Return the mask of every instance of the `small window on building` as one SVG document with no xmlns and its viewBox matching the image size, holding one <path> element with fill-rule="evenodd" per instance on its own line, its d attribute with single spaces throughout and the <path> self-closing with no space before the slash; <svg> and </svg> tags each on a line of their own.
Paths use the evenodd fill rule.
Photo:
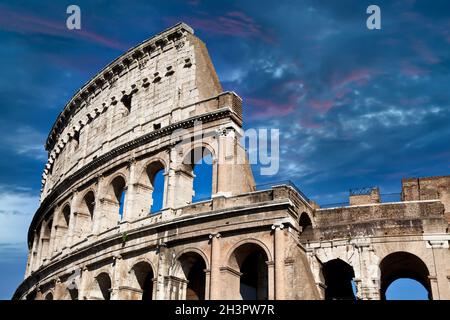
<svg viewBox="0 0 450 320">
<path fill-rule="evenodd" d="M 153 125 L 153 129 L 155 130 L 159 130 L 161 127 L 161 123 L 156 123 L 154 124 Z"/>
</svg>

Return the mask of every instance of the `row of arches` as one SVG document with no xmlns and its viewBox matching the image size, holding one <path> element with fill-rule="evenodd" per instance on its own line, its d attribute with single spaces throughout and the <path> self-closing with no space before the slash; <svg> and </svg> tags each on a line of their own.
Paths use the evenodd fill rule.
<svg viewBox="0 0 450 320">
<path fill-rule="evenodd" d="M 244 243 L 234 249 L 228 260 L 228 267 L 234 270 L 239 276 L 238 285 L 234 286 L 232 281 L 227 281 L 224 291 L 232 287 L 236 289 L 232 296 L 245 300 L 267 300 L 269 296 L 269 283 L 268 265 L 269 259 L 266 249 L 256 243 Z M 207 286 L 208 282 L 206 274 L 209 267 L 203 253 L 191 250 L 181 254 L 177 259 L 177 263 L 172 273 L 171 281 L 166 284 L 174 294 L 169 297 L 170 299 L 201 300 L 207 299 Z M 425 264 L 419 257 L 407 252 L 395 252 L 386 256 L 380 263 L 381 276 L 380 281 L 380 299 L 399 299 L 399 296 L 389 295 L 389 289 L 398 281 L 405 278 L 417 282 L 425 293 L 425 298 L 432 299 L 431 289 L 428 270 Z M 355 273 L 352 266 L 340 259 L 333 259 L 323 264 L 322 273 L 325 284 L 325 300 L 356 300 Z M 148 261 L 142 260 L 135 263 L 128 273 L 131 278 L 129 283 L 131 287 L 140 292 L 139 298 L 143 300 L 151 300 L 155 298 L 156 280 L 154 266 Z M 103 270 L 93 277 L 93 280 L 88 289 L 88 299 L 101 300 L 110 300 L 113 287 L 112 277 L 108 272 Z M 66 289 L 65 299 L 79 300 L 77 288 Z M 53 300 L 53 292 L 48 292 L 42 299 Z M 417 292 L 414 298 L 418 297 Z"/>
<path fill-rule="evenodd" d="M 432 294 L 428 268 L 420 258 L 413 254 L 406 252 L 395 252 L 386 256 L 380 263 L 380 299 L 384 300 L 389 299 L 432 299 Z M 325 299 L 330 300 L 352 300 L 356 299 L 356 286 L 354 281 L 355 275 L 353 267 L 349 264 L 340 259 L 334 259 L 323 264 L 322 273 L 326 287 L 325 292 Z M 406 292 L 410 288 L 414 288 L 414 292 Z"/>
<path fill-rule="evenodd" d="M 268 300 L 268 272 L 267 263 L 269 259 L 264 248 L 255 243 L 247 243 L 239 246 L 234 250 L 229 259 L 229 266 L 240 273 L 240 277 L 236 295 L 245 300 Z M 207 300 L 207 278 L 208 266 L 206 258 L 199 252 L 193 250 L 182 253 L 177 259 L 177 264 L 173 271 L 170 291 L 175 293 L 170 299 L 197 300 Z M 154 268 L 149 261 L 143 260 L 133 265 L 128 273 L 131 278 L 127 283 L 135 290 L 140 292 L 139 299 L 144 300 L 150 300 L 155 299 L 156 275 Z M 91 300 L 108 300 L 112 299 L 113 281 L 112 277 L 108 271 L 101 271 L 93 277 L 88 289 L 87 298 Z M 66 289 L 63 299 L 72 300 L 80 299 L 78 289 Z M 50 291 L 42 297 L 46 300 L 53 300 L 55 294 Z"/>
<path fill-rule="evenodd" d="M 116 225 L 118 221 L 122 220 L 127 209 L 134 212 L 128 212 L 129 216 L 140 217 L 157 213 L 166 207 L 167 169 L 163 161 L 152 161 L 144 167 L 137 181 L 131 189 L 125 174 L 116 174 L 107 181 L 100 192 L 97 188 L 90 188 L 84 191 L 78 199 L 64 203 L 39 224 L 36 228 L 29 267 L 33 270 L 37 269 L 44 261 L 63 249 L 93 233 L 98 233 Z M 201 148 L 201 153 L 193 149 L 187 156 L 181 168 L 187 181 L 187 186 L 192 188 L 191 203 L 211 198 L 212 192 L 212 154 L 207 148 Z M 126 208 L 127 196 L 133 204 Z"/>
</svg>

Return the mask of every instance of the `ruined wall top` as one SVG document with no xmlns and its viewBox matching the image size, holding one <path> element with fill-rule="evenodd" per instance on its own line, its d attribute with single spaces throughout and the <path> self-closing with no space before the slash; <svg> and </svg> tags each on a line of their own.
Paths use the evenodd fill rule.
<svg viewBox="0 0 450 320">
<path fill-rule="evenodd" d="M 222 88 L 204 43 L 194 35 L 193 29 L 183 23 L 179 23 L 129 50 L 108 65 L 82 87 L 65 106 L 52 127 L 45 146 L 49 154 L 42 177 L 41 201 L 62 181 L 85 165 L 114 148 L 148 133 L 200 114 L 205 114 L 223 106 L 223 100 L 232 100 L 229 104 L 234 110 L 238 118 L 242 117 L 242 100 L 233 93 L 228 94 L 231 98 L 223 97 Z"/>
</svg>

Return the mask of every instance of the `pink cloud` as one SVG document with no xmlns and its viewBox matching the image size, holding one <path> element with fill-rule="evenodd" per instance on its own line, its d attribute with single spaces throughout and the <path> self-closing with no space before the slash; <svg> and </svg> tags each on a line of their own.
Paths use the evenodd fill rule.
<svg viewBox="0 0 450 320">
<path fill-rule="evenodd" d="M 370 69 L 364 68 L 360 68 L 362 69 L 357 69 L 352 71 L 348 74 L 338 79 L 333 79 L 332 82 L 332 88 L 335 89 L 341 88 L 349 84 L 354 83 L 361 85 L 365 83 L 373 77 L 376 73 Z"/>
<path fill-rule="evenodd" d="M 0 28 L 7 31 L 25 34 L 42 34 L 52 36 L 56 36 L 75 39 L 79 39 L 102 45 L 106 47 L 123 51 L 128 49 L 128 46 L 119 42 L 105 37 L 96 33 L 88 31 L 82 26 L 82 30 L 70 30 L 66 28 L 65 20 L 59 21 L 46 20 L 36 16 L 22 12 L 19 13 L 9 9 L 4 6 L 0 6 Z"/>
<path fill-rule="evenodd" d="M 283 104 L 277 103 L 267 99 L 251 98 L 247 98 L 245 101 L 246 104 L 250 106 L 251 112 L 250 118 L 254 118 L 261 117 L 263 118 L 275 116 L 285 116 L 291 114 L 295 109 L 295 104 L 291 98 L 289 103 Z"/>
<path fill-rule="evenodd" d="M 300 118 L 300 123 L 302 126 L 303 127 L 310 129 L 316 129 L 322 127 L 319 124 L 311 120 L 309 115 L 305 115 Z"/>
<path fill-rule="evenodd" d="M 315 100 L 311 100 L 310 102 L 309 100 L 309 105 L 314 109 L 323 114 L 323 113 L 327 113 L 333 106 L 334 105 L 334 101 L 330 100 L 321 100 L 323 101 Z"/>
<path fill-rule="evenodd" d="M 435 53 L 430 50 L 423 41 L 419 40 L 417 40 L 413 42 L 412 47 L 415 52 L 424 60 L 429 64 L 436 64 L 440 62 L 440 60 L 435 54 Z"/>
<path fill-rule="evenodd" d="M 205 16 L 201 18 L 199 17 L 185 17 L 184 19 L 193 27 L 209 33 L 221 35 L 245 37 L 258 37 L 269 43 L 274 43 L 275 39 L 249 16 L 243 12 L 236 11 L 226 13 L 222 16 Z M 174 19 L 170 18 L 165 20 L 173 24 Z"/>
<path fill-rule="evenodd" d="M 425 74 L 429 72 L 428 71 L 422 68 L 420 68 L 411 64 L 410 62 L 402 62 L 401 65 L 401 71 L 403 75 L 408 76 L 414 77 L 415 76 L 420 76 Z"/>
</svg>

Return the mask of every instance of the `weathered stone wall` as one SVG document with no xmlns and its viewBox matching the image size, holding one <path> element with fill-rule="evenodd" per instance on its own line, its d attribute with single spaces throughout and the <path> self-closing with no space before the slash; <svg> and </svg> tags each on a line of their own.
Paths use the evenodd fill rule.
<svg viewBox="0 0 450 320">
<path fill-rule="evenodd" d="M 402 180 L 402 201 L 421 200 L 425 200 L 438 199 L 444 204 L 447 221 L 450 223 L 450 176 L 442 176 L 438 177 L 409 178 Z"/>
</svg>

